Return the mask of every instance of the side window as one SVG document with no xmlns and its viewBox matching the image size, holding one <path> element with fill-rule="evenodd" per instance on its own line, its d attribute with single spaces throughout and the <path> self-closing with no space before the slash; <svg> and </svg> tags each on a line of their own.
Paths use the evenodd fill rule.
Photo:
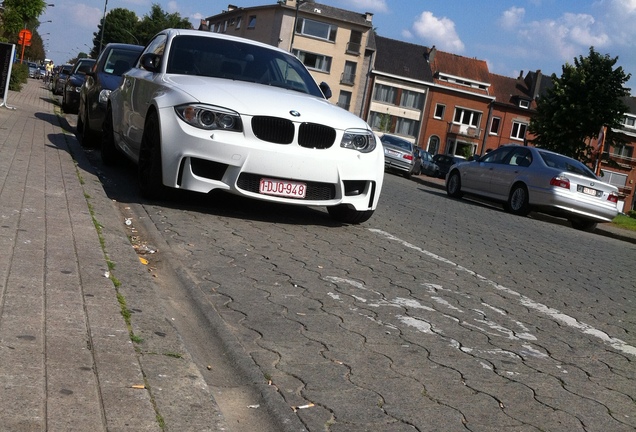
<svg viewBox="0 0 636 432">
<path fill-rule="evenodd" d="M 515 149 L 512 153 L 508 162 L 509 165 L 525 167 L 529 166 L 531 162 L 531 156 L 530 152 L 526 149 Z"/>
<path fill-rule="evenodd" d="M 166 39 L 167 39 L 165 35 L 162 34 L 157 36 L 149 43 L 145 49 L 142 54 L 153 53 L 162 56 L 164 55 L 166 44 Z"/>
<path fill-rule="evenodd" d="M 487 154 L 481 161 L 487 163 L 503 163 L 507 157 L 511 150 L 506 148 L 500 148 Z"/>
</svg>

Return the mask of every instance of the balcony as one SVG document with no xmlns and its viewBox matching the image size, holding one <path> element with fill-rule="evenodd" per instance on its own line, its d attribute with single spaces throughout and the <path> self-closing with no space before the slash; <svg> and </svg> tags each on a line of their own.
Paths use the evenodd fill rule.
<svg viewBox="0 0 636 432">
<path fill-rule="evenodd" d="M 343 73 L 341 76 L 340 83 L 344 85 L 354 86 L 355 82 L 355 74 Z"/>
<path fill-rule="evenodd" d="M 346 50 L 346 54 L 359 55 L 360 53 L 361 48 L 361 44 L 360 43 L 348 42 Z"/>
<path fill-rule="evenodd" d="M 481 134 L 481 129 L 476 127 L 462 124 L 449 123 L 448 128 L 448 133 L 471 138 L 479 138 Z"/>
</svg>

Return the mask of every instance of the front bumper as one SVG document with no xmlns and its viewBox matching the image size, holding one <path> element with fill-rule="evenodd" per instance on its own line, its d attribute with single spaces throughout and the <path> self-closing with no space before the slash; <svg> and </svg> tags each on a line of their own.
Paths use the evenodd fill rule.
<svg viewBox="0 0 636 432">
<path fill-rule="evenodd" d="M 340 147 L 341 132 L 337 137 L 332 147 L 325 149 L 316 149 L 301 147 L 295 141 L 290 144 L 276 144 L 259 140 L 246 125 L 244 132 L 210 131 L 195 128 L 181 121 L 170 107 L 162 110 L 160 115 L 162 146 L 163 183 L 168 186 L 206 193 L 216 189 L 222 189 L 235 194 L 266 201 L 312 206 L 333 206 L 341 204 L 349 204 L 359 211 L 372 210 L 377 206 L 384 176 L 384 157 L 379 139 L 375 151 L 365 153 Z M 304 199 L 262 194 L 257 187 L 261 178 L 271 178 L 307 184 L 307 194 Z"/>
</svg>

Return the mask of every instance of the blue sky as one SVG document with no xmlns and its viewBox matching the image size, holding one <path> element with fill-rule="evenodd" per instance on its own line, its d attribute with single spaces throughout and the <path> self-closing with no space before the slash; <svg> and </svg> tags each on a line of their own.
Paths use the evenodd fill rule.
<svg viewBox="0 0 636 432">
<path fill-rule="evenodd" d="M 594 46 L 597 52 L 619 58 L 618 65 L 633 76 L 627 84 L 632 95 L 636 95 L 636 0 L 401 0 L 320 0 L 315 2 L 362 13 L 373 12 L 373 25 L 381 36 L 437 48 L 443 51 L 487 61 L 491 73 L 514 77 L 531 70 L 540 70 L 546 74 L 561 74 L 561 66 L 581 55 L 587 56 L 590 46 Z M 108 10 L 123 8 L 133 10 L 140 17 L 150 12 L 152 3 L 159 4 L 167 12 L 177 12 L 197 26 L 201 18 L 217 14 L 232 4 L 242 7 L 273 4 L 275 0 L 105 0 L 48 0 L 54 4 L 40 18 L 40 31 L 47 46 L 47 54 L 58 64 L 72 58 L 80 51 L 88 51 L 106 4 Z"/>
</svg>

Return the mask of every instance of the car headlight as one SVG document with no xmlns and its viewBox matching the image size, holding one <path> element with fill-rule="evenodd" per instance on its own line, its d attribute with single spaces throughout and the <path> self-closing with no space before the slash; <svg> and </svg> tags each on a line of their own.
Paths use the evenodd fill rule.
<svg viewBox="0 0 636 432">
<path fill-rule="evenodd" d="M 350 149 L 357 150 L 363 153 L 368 153 L 373 151 L 376 147 L 376 141 L 375 134 L 371 131 L 360 129 L 350 129 L 345 131 L 340 145 L 341 147 Z"/>
<path fill-rule="evenodd" d="M 233 111 L 218 107 L 196 104 L 189 104 L 175 107 L 175 111 L 180 118 L 187 123 L 195 127 L 207 130 L 225 130 L 238 132 L 242 132 L 242 123 L 239 114 Z"/>
<path fill-rule="evenodd" d="M 106 105 L 108 100 L 108 98 L 112 90 L 104 89 L 100 91 L 98 98 L 98 102 L 101 104 Z"/>
</svg>

